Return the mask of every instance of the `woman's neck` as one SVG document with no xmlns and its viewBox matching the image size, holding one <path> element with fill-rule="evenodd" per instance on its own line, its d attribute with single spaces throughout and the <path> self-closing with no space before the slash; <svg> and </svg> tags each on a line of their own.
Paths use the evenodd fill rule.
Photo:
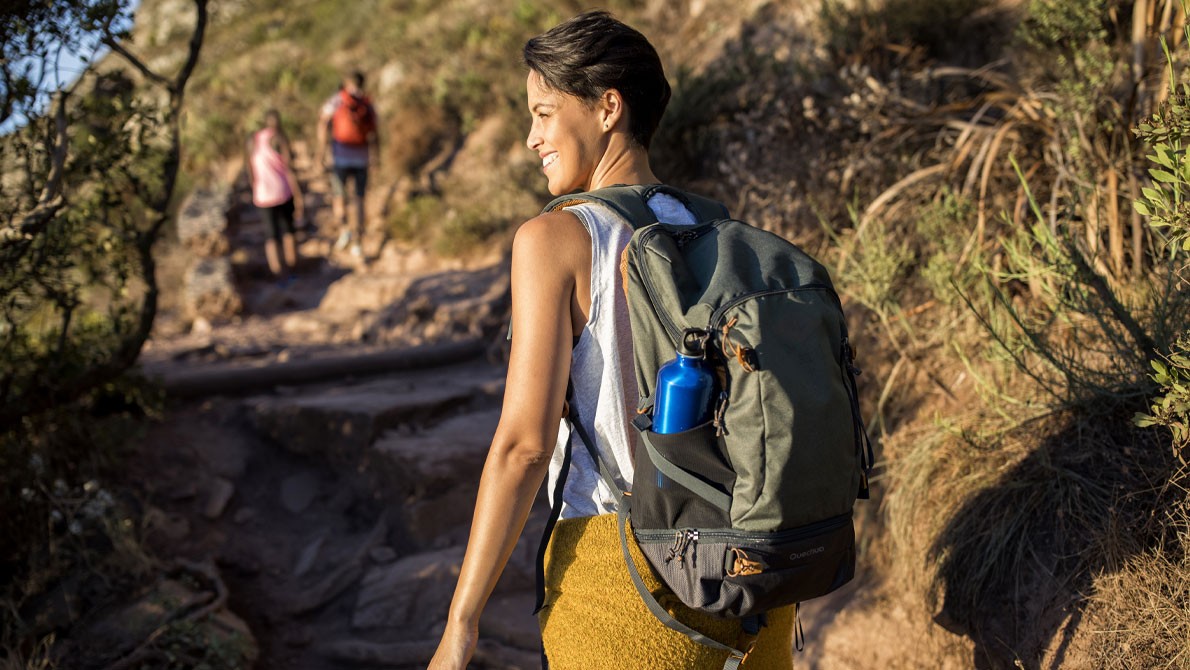
<svg viewBox="0 0 1190 670">
<path fill-rule="evenodd" d="M 594 170 L 587 191 L 619 184 L 629 185 L 659 183 L 658 179 L 651 170 L 647 150 L 630 141 L 626 144 L 617 138 L 611 144 Z"/>
</svg>

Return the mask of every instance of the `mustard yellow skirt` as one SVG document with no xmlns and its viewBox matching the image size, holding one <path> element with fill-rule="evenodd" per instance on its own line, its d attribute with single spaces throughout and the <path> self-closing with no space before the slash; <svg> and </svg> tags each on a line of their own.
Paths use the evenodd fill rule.
<svg viewBox="0 0 1190 670">
<path fill-rule="evenodd" d="M 647 610 L 624 563 L 614 514 L 591 517 L 560 520 L 553 531 L 546 558 L 547 605 L 539 614 L 543 643 L 550 670 L 721 670 L 728 654 L 697 643 L 661 623 Z M 646 585 L 663 606 L 678 620 L 716 640 L 734 646 L 740 637 L 739 621 L 720 619 L 686 608 L 653 574 L 635 543 L 630 541 L 630 551 Z M 744 670 L 792 670 L 794 607 L 788 607 L 768 612 L 768 625 L 763 628 L 751 653 L 740 667 Z"/>
</svg>

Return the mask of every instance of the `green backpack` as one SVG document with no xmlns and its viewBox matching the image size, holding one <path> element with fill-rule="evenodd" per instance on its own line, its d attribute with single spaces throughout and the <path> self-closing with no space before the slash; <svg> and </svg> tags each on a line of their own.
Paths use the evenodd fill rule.
<svg viewBox="0 0 1190 670">
<path fill-rule="evenodd" d="M 555 199 L 544 211 L 554 211 L 579 202 L 600 202 L 621 214 L 636 229 L 625 252 L 624 272 L 640 401 L 636 426 L 640 432 L 631 493 L 622 493 L 619 506 L 621 544 L 630 573 L 647 607 L 665 624 L 703 644 L 731 652 L 725 668 L 734 669 L 745 656 L 766 611 L 825 595 L 853 579 L 856 555 L 851 511 L 856 498 L 867 498 L 872 452 L 860 416 L 852 352 L 839 299 L 824 267 L 794 245 L 776 235 L 729 218 L 722 204 L 660 185 L 614 187 Z M 718 381 L 714 420 L 685 432 L 665 435 L 651 432 L 652 393 L 659 367 L 674 357 L 680 341 L 691 328 L 702 340 Z M 627 522 L 653 570 L 686 606 L 714 615 L 742 619 L 750 644 L 730 646 L 707 637 L 672 618 L 647 590 L 628 553 Z M 694 227 L 660 224 L 646 201 L 657 191 L 680 199 L 701 222 Z M 619 490 L 574 411 L 569 418 L 613 491 Z M 546 540 L 558 513 L 556 508 L 546 529 Z M 561 481 L 554 499 L 560 505 Z"/>
</svg>

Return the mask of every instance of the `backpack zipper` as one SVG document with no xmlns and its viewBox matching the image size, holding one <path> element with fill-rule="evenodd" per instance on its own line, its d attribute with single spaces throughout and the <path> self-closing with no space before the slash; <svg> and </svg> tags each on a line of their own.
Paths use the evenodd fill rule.
<svg viewBox="0 0 1190 670">
<path fill-rule="evenodd" d="M 681 246 L 705 232 L 701 233 L 691 230 L 672 232 L 663 227 L 666 224 L 653 224 L 654 227 L 647 229 L 636 241 L 637 255 L 652 237 L 665 231 L 675 236 L 675 243 Z M 683 329 L 679 327 L 670 317 L 667 310 L 655 310 L 672 340 L 676 342 L 681 342 Z M 657 292 L 649 273 L 644 271 L 640 273 L 647 296 L 654 307 L 658 306 Z M 719 221 L 707 224 L 701 224 L 696 227 L 709 229 L 717 226 Z"/>
<path fill-rule="evenodd" d="M 728 310 L 748 300 L 786 293 L 793 293 L 802 291 L 819 290 L 825 289 L 828 293 L 833 293 L 832 287 L 823 283 L 816 282 L 793 288 L 773 289 L 748 293 L 733 299 L 722 305 L 713 312 L 708 322 L 708 330 L 715 331 L 724 319 Z"/>
<path fill-rule="evenodd" d="M 716 539 L 727 540 L 731 543 L 745 543 L 758 546 L 777 544 L 817 535 L 825 531 L 834 530 L 850 522 L 852 517 L 851 513 L 844 513 L 809 525 L 777 532 L 749 531 L 726 529 L 657 529 L 634 529 L 634 534 L 641 543 L 654 544 L 660 542 L 675 541 L 670 552 L 683 552 L 699 540 L 711 541 Z M 692 532 L 693 538 L 687 538 Z"/>
<path fill-rule="evenodd" d="M 675 559 L 680 563 L 684 561 L 686 550 L 697 543 L 700 535 L 700 531 L 696 529 L 687 529 L 683 530 L 679 529 L 676 533 L 675 542 L 669 551 L 665 560 L 666 564 Z M 696 552 L 691 557 L 691 565 L 694 565 L 694 559 Z"/>
</svg>

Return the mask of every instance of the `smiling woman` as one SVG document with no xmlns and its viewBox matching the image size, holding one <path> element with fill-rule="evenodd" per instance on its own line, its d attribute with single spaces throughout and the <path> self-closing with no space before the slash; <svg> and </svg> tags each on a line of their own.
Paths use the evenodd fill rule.
<svg viewBox="0 0 1190 670">
<path fill-rule="evenodd" d="M 659 670 L 724 667 L 729 653 L 693 641 L 654 618 L 638 595 L 621 556 L 616 521 L 618 493 L 600 478 L 599 467 L 584 447 L 572 448 L 573 435 L 564 418 L 568 404 L 581 431 L 596 437 L 590 446 L 610 468 L 617 488 L 625 491 L 632 480 L 634 444 L 631 424 L 637 400 L 631 333 L 618 263 L 632 233 L 633 223 L 603 204 L 574 201 L 529 220 L 516 232 L 512 260 L 512 345 L 502 414 L 482 475 L 467 550 L 442 639 L 430 667 L 436 670 L 463 670 L 477 648 L 479 617 L 522 531 L 536 492 L 548 475 L 557 524 L 544 557 L 544 600 L 539 607 L 545 666 L 579 668 L 618 666 Z M 642 34 L 604 12 L 587 12 L 557 26 L 525 44 L 527 107 L 533 121 L 525 144 L 539 156 L 550 193 L 555 196 L 617 185 L 656 184 L 647 149 L 671 94 L 656 50 Z M 791 668 L 792 610 L 773 611 L 743 667 L 749 668 Z M 673 600 L 670 615 L 729 645 L 744 636 L 739 622 L 702 617 Z M 645 201 L 653 219 L 676 226 L 693 225 L 698 218 L 671 194 L 655 192 Z M 660 589 L 637 553 L 638 569 L 653 590 Z"/>
</svg>

